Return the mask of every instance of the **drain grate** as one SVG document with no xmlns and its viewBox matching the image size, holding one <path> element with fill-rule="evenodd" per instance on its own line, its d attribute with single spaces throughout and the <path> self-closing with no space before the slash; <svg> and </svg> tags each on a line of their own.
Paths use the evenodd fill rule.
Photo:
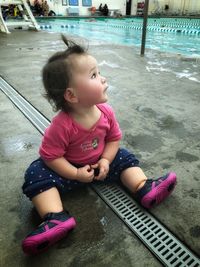
<svg viewBox="0 0 200 267">
<path fill-rule="evenodd" d="M 0 78 L 0 88 L 7 96 L 19 109 L 28 119 L 37 129 L 43 135 L 46 128 L 49 124 L 50 123 L 48 119 L 35 108 L 18 92 L 9 84 L 1 77 Z"/>
<path fill-rule="evenodd" d="M 194 254 L 160 223 L 144 209 L 140 206 L 127 194 L 118 186 L 115 184 L 99 184 L 97 185 L 92 185 L 92 187 L 95 191 L 123 221 L 133 232 L 165 266 L 180 267 L 200 267 L 200 261 Z M 0 77 L 0 88 L 28 119 L 39 131 L 42 135 L 50 122 L 21 95 L 10 85 L 5 80 Z"/>
<path fill-rule="evenodd" d="M 121 188 L 114 184 L 109 184 L 107 185 L 103 184 L 98 186 L 94 185 L 92 186 L 97 193 L 112 209 L 123 221 L 141 240 L 155 255 L 165 266 L 171 266 L 176 267 L 181 266 L 196 267 L 200 266 L 200 261 L 174 236 L 152 216 L 144 209 L 135 202 L 129 195 L 124 192 Z"/>
</svg>

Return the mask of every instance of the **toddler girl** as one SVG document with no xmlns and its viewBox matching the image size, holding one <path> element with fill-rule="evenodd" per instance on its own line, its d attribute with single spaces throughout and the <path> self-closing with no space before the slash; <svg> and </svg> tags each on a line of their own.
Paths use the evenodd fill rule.
<svg viewBox="0 0 200 267">
<path fill-rule="evenodd" d="M 43 221 L 36 230 L 32 232 L 23 240 L 22 245 L 24 252 L 28 254 L 35 254 L 43 251 L 66 235 L 71 230 L 76 226 L 76 220 L 66 211 L 64 211 L 60 196 L 62 192 L 68 192 L 85 184 L 99 182 L 115 182 L 119 181 L 131 191 L 142 206 L 149 208 L 158 204 L 166 198 L 172 191 L 176 183 L 176 174 L 171 172 L 164 176 L 154 180 L 147 178 L 139 166 L 139 162 L 133 154 L 124 149 L 119 148 L 119 143 L 122 136 L 118 123 L 111 107 L 106 103 L 108 99 L 107 93 L 108 85 L 106 79 L 100 74 L 96 60 L 82 47 L 69 40 L 61 36 L 67 47 L 65 51 L 54 54 L 43 68 L 43 81 L 46 92 L 46 96 L 53 105 L 56 111 L 60 111 L 53 119 L 50 125 L 46 130 L 39 150 L 40 158 L 35 161 L 30 165 L 25 174 L 25 182 L 23 186 L 23 192 L 29 197 Z"/>
</svg>

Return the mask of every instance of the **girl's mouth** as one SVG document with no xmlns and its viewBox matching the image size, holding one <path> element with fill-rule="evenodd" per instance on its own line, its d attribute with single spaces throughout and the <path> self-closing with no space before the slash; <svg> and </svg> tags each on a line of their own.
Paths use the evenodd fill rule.
<svg viewBox="0 0 200 267">
<path fill-rule="evenodd" d="M 104 89 L 104 93 L 107 91 L 108 87 L 108 86 Z"/>
</svg>

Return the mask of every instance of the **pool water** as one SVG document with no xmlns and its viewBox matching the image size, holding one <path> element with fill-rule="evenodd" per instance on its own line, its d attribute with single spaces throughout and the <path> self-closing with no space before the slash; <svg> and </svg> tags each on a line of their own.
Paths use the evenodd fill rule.
<svg viewBox="0 0 200 267">
<path fill-rule="evenodd" d="M 141 47 L 142 24 L 143 22 L 142 18 L 113 19 L 97 18 L 72 18 L 41 18 L 37 20 L 42 30 L 53 32 L 61 32 L 65 34 L 75 35 L 78 36 L 101 43 L 115 44 Z M 163 52 L 170 52 L 180 54 L 195 56 L 200 56 L 200 19 L 180 19 L 164 18 L 162 19 L 148 18 L 148 29 L 146 39 L 146 46 L 147 48 L 159 50 Z"/>
</svg>

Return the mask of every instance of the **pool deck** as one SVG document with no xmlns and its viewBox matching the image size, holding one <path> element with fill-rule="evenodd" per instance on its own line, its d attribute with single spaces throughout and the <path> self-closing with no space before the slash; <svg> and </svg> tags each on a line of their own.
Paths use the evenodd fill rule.
<svg viewBox="0 0 200 267">
<path fill-rule="evenodd" d="M 147 51 L 145 57 L 140 57 L 138 49 L 114 45 L 91 43 L 89 51 L 97 58 L 102 75 L 106 76 L 109 84 L 109 102 L 114 108 L 123 132 L 123 140 L 122 145 L 133 151 L 141 160 L 141 164 L 148 177 L 158 176 L 171 170 L 177 173 L 178 183 L 172 196 L 150 212 L 157 218 L 181 240 L 187 244 L 196 254 L 200 255 L 200 160 L 200 59 L 186 58 L 179 55 L 166 54 L 153 51 Z M 60 266 L 78 267 L 82 266 L 101 267 L 112 266 L 141 267 L 151 266 L 156 267 L 162 265 L 97 195 L 89 187 L 70 194 L 63 198 L 64 207 L 72 213 L 77 221 L 77 228 L 64 239 L 44 253 L 35 257 L 28 257 L 23 254 L 20 244 L 25 235 L 38 224 L 39 219 L 28 199 L 22 195 L 21 188 L 24 172 L 30 162 L 37 158 L 41 135 L 23 115 L 8 99 L 1 91 L 0 95 L 1 103 L 0 131 L 1 141 L 0 151 L 1 183 L 0 193 L 1 207 L 1 239 L 0 265 L 5 267 Z M 55 33 L 22 31 L 17 30 L 8 35 L 0 34 L 0 75 L 4 78 L 50 120 L 54 114 L 50 106 L 42 96 L 43 91 L 40 73 L 42 67 L 50 55 L 64 47 L 59 34 Z"/>
</svg>

